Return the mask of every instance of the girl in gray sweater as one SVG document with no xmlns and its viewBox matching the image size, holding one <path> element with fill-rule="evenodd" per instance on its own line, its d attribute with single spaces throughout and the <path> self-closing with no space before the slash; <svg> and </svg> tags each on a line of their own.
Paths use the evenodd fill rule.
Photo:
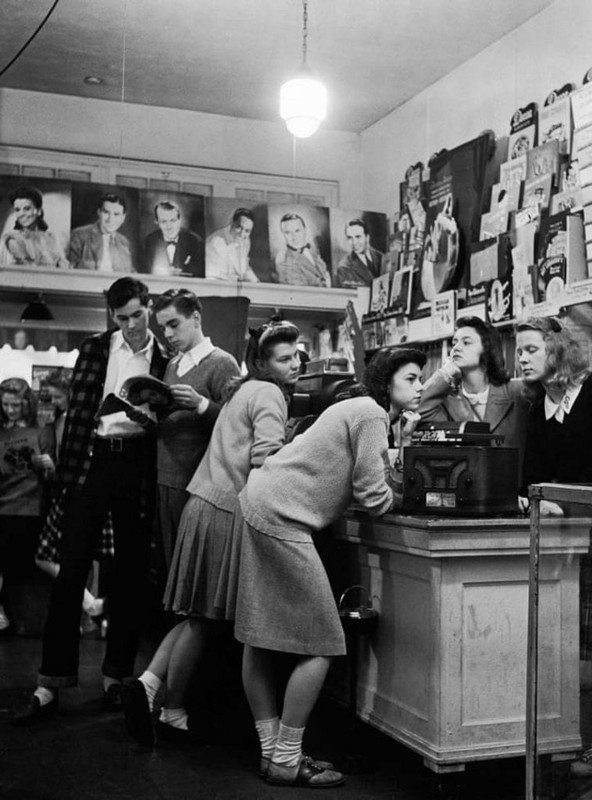
<svg viewBox="0 0 592 800">
<path fill-rule="evenodd" d="M 400 446 L 408 443 L 419 417 L 418 410 L 422 389 L 420 377 L 425 361 L 424 353 L 410 348 L 380 350 L 369 363 L 364 381 L 365 395 L 343 400 L 328 408 L 308 430 L 265 461 L 261 469 L 252 472 L 239 498 L 244 520 L 236 613 L 235 638 L 244 643 L 243 682 L 261 744 L 261 771 L 270 783 L 278 785 L 334 786 L 343 782 L 343 776 L 326 764 L 314 762 L 302 754 L 301 743 L 306 723 L 322 687 L 332 657 L 345 653 L 344 635 L 329 582 L 310 535 L 335 522 L 353 500 L 373 516 L 384 514 L 400 503 L 402 477 L 400 460 L 395 463 L 393 476 L 388 456 L 388 435 L 391 424 L 400 419 Z M 279 720 L 274 669 L 274 650 L 299 656 L 288 681 Z"/>
<path fill-rule="evenodd" d="M 297 349 L 298 328 L 285 321 L 252 330 L 246 356 L 247 375 L 231 384 L 228 398 L 216 421 L 208 447 L 187 488 L 190 495 L 182 514 L 164 599 L 165 607 L 187 618 L 172 629 L 163 640 L 146 671 L 123 692 L 123 704 L 129 733 L 142 744 L 152 744 L 155 737 L 151 714 L 155 695 L 166 677 L 166 697 L 157 728 L 160 736 L 179 739 L 190 736 L 184 702 L 190 680 L 209 640 L 213 621 L 233 621 L 238 571 L 242 523 L 235 522 L 238 494 L 245 485 L 250 470 L 261 466 L 269 455 L 277 451 L 284 444 L 287 419 L 286 387 L 295 384 L 301 368 Z"/>
</svg>

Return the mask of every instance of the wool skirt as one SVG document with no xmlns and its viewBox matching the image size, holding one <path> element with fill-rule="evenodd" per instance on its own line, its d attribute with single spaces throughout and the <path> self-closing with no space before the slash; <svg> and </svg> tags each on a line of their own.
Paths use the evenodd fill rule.
<svg viewBox="0 0 592 800">
<path fill-rule="evenodd" d="M 258 648 L 309 656 L 338 656 L 346 653 L 345 639 L 335 600 L 324 568 L 311 537 L 302 536 L 281 538 L 263 533 L 244 521 L 242 533 L 239 578 L 236 606 L 235 637 L 241 642 Z"/>
<path fill-rule="evenodd" d="M 179 614 L 190 616 L 201 616 L 216 620 L 234 620 L 240 553 L 240 537 L 242 530 L 242 518 L 238 500 L 234 511 L 224 510 L 197 496 L 191 495 L 182 513 L 176 542 L 164 596 L 164 607 Z"/>
</svg>

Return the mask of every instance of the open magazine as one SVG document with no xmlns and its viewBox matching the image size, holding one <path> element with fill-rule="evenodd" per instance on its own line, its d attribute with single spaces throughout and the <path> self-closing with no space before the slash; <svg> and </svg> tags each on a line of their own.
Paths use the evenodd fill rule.
<svg viewBox="0 0 592 800">
<path fill-rule="evenodd" d="M 126 412 L 133 411 L 132 419 L 136 417 L 138 413 L 142 413 L 137 406 L 148 405 L 151 410 L 159 412 L 166 411 L 173 407 L 175 402 L 169 385 L 162 381 L 150 375 L 142 375 L 129 378 L 124 382 L 118 395 L 111 393 L 105 397 L 97 413 L 97 417 L 103 416 L 122 411 Z"/>
</svg>

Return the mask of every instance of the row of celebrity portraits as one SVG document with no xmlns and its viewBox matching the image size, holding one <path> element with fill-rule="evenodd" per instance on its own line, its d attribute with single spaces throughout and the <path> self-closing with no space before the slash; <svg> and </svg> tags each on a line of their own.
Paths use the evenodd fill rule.
<svg viewBox="0 0 592 800">
<path fill-rule="evenodd" d="M 370 284 L 381 272 L 386 236 L 385 214 L 302 205 L 238 205 L 236 199 L 210 198 L 177 192 L 165 195 L 156 191 L 44 180 L 31 185 L 10 177 L 0 178 L 0 266 L 33 265 L 117 273 L 142 272 L 163 275 L 178 275 L 234 281 L 259 281 L 298 285 L 350 288 Z"/>
</svg>

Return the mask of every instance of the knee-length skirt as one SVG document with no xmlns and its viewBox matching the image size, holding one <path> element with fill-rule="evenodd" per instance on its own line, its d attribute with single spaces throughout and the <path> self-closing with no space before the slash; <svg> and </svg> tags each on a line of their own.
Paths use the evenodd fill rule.
<svg viewBox="0 0 592 800">
<path fill-rule="evenodd" d="M 272 536 L 261 532 L 244 522 L 242 534 L 238 592 L 236 602 L 235 638 L 244 643 L 255 647 L 294 654 L 317 656 L 336 656 L 345 654 L 345 639 L 335 600 L 324 568 L 311 537 L 307 541 Z"/>
<path fill-rule="evenodd" d="M 202 616 L 216 620 L 234 620 L 240 553 L 240 537 L 242 530 L 242 518 L 238 501 L 234 511 L 223 510 L 204 499 L 192 494 L 187 502 L 181 516 L 178 533 L 164 596 L 164 607 L 181 615 Z"/>
</svg>

